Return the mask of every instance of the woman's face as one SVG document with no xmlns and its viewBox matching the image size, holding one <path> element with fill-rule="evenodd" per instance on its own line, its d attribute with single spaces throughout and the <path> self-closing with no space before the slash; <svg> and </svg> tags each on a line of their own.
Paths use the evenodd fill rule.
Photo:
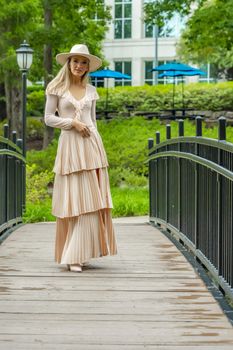
<svg viewBox="0 0 233 350">
<path fill-rule="evenodd" d="M 74 76 L 78 78 L 79 76 L 80 78 L 88 71 L 89 67 L 89 60 L 86 58 L 82 56 L 72 56 L 70 62 L 70 68 L 71 72 Z"/>
</svg>

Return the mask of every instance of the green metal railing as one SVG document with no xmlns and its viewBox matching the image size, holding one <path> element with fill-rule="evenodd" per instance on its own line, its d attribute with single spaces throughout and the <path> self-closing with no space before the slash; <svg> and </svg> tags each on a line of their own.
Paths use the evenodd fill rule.
<svg viewBox="0 0 233 350">
<path fill-rule="evenodd" d="M 184 244 L 209 271 L 217 282 L 220 289 L 233 300 L 233 144 L 226 142 L 226 121 L 224 117 L 219 118 L 219 131 L 218 140 L 202 137 L 202 118 L 196 117 L 196 137 L 185 137 L 183 120 L 179 120 L 179 137 L 171 139 L 171 130 L 170 125 L 166 125 L 166 141 L 160 144 L 160 134 L 156 131 L 156 146 L 153 139 L 148 139 L 149 155 L 150 218 L 150 222 L 164 228 Z"/>
<path fill-rule="evenodd" d="M 22 222 L 22 216 L 25 205 L 25 167 L 26 161 L 22 154 L 22 140 L 20 139 L 16 140 L 16 132 L 12 131 L 12 140 L 9 139 L 9 130 L 8 125 L 4 125 L 4 137 L 0 137 L 0 242 L 11 228 Z"/>
</svg>

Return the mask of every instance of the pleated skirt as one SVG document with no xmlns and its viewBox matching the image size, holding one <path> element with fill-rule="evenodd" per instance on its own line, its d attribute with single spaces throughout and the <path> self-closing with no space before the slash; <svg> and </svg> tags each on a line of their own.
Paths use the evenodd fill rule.
<svg viewBox="0 0 233 350">
<path fill-rule="evenodd" d="M 109 255 L 113 255 L 117 253 L 117 247 L 111 215 L 112 202 L 109 183 L 107 167 L 89 170 L 78 171 L 65 175 L 55 174 L 52 208 L 53 215 L 57 217 L 56 226 L 55 257 L 55 261 L 62 264 L 81 264 L 91 259 Z"/>
</svg>

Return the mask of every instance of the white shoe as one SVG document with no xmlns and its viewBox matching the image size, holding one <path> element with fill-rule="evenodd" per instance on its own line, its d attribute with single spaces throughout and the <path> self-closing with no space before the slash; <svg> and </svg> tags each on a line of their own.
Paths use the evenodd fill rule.
<svg viewBox="0 0 233 350">
<path fill-rule="evenodd" d="M 75 272 L 82 272 L 82 266 L 78 264 L 73 264 L 69 265 L 69 267 L 70 271 Z"/>
</svg>

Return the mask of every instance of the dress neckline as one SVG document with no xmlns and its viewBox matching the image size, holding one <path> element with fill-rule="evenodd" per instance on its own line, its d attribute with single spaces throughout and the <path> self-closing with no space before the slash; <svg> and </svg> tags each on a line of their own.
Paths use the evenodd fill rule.
<svg viewBox="0 0 233 350">
<path fill-rule="evenodd" d="M 87 84 L 86 86 L 84 96 L 80 99 L 78 99 L 71 93 L 69 89 L 68 90 L 68 91 L 70 95 L 75 101 L 80 102 L 81 101 L 86 97 L 87 93 Z"/>
</svg>

